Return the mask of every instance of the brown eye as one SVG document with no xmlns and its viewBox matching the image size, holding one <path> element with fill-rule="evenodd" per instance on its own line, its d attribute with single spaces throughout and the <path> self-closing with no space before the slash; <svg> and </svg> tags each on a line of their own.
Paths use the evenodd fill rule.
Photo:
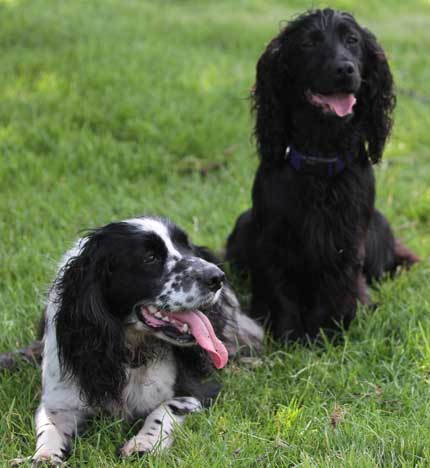
<svg viewBox="0 0 430 468">
<path fill-rule="evenodd" d="M 157 255 L 155 253 L 151 252 L 150 252 L 146 254 L 143 259 L 144 263 L 149 264 L 156 262 L 158 259 Z"/>
<path fill-rule="evenodd" d="M 346 42 L 349 44 L 356 44 L 358 42 L 358 38 L 356 36 L 352 35 L 351 35 L 347 37 Z"/>
<path fill-rule="evenodd" d="M 315 40 L 309 39 L 302 42 L 301 45 L 304 48 L 311 48 L 316 47 L 317 43 Z"/>
</svg>

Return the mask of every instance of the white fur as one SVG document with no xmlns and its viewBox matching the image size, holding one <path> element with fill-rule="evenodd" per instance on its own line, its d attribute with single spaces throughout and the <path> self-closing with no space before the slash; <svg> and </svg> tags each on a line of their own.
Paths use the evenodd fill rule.
<svg viewBox="0 0 430 468">
<path fill-rule="evenodd" d="M 174 246 L 171 240 L 169 235 L 168 230 L 164 224 L 160 221 L 154 218 L 144 217 L 146 218 L 135 218 L 125 221 L 132 224 L 146 232 L 153 232 L 159 236 L 163 241 L 168 251 L 170 256 L 174 256 L 178 259 L 182 258 L 182 256 L 178 250 Z"/>
<path fill-rule="evenodd" d="M 123 398 L 125 402 L 124 406 L 121 410 L 124 416 L 130 421 L 143 416 L 158 406 L 164 401 L 173 398 L 174 394 L 173 390 L 177 373 L 176 364 L 170 351 L 159 360 L 157 358 L 147 366 L 129 370 L 129 374 L 128 383 L 124 390 Z"/>
<path fill-rule="evenodd" d="M 103 408 L 112 414 L 131 420 L 146 416 L 146 420 L 138 434 L 126 443 L 121 450 L 122 456 L 128 456 L 135 452 L 145 452 L 164 449 L 170 446 L 173 440 L 172 433 L 175 425 L 184 423 L 187 414 L 201 409 L 201 403 L 194 397 L 175 397 L 174 388 L 177 375 L 177 365 L 170 345 L 165 344 L 162 355 L 150 358 L 145 364 L 135 368 L 127 367 L 127 382 L 123 390 L 121 405 L 112 403 Z M 60 368 L 55 322 L 58 306 L 59 282 L 55 281 L 48 297 L 45 321 L 44 347 L 42 371 L 42 394 L 41 403 L 35 417 L 37 440 L 36 450 L 33 459 L 33 466 L 46 461 L 56 465 L 60 464 L 64 458 L 74 436 L 85 421 L 97 412 L 81 400 L 79 385 L 72 377 L 63 377 Z M 234 354 L 242 344 L 253 347 L 258 350 L 261 344 L 262 330 L 255 322 L 242 314 L 236 298 L 229 286 L 225 285 L 222 292 L 228 297 L 228 303 L 223 310 L 226 321 L 224 336 L 230 355 Z M 172 263 L 181 259 L 181 254 L 175 247 L 163 222 L 154 218 L 137 218 L 126 221 L 141 229 L 154 232 L 164 241 Z M 127 330 L 127 339 L 131 347 L 145 338 L 147 331 L 140 321 L 132 319 L 131 315 Z M 64 267 L 71 258 L 80 254 L 86 240 L 81 238 L 65 255 L 60 263 L 57 279 L 61 279 Z M 184 292 L 180 291 L 172 299 L 182 303 L 185 299 Z M 209 303 L 217 302 L 221 290 L 211 294 Z M 194 285 L 186 295 L 199 295 Z"/>
<path fill-rule="evenodd" d="M 133 453 L 151 452 L 163 450 L 170 447 L 173 442 L 173 438 L 172 434 L 176 425 L 182 425 L 186 418 L 186 414 L 202 410 L 201 404 L 196 398 L 190 397 L 184 398 L 175 398 L 166 401 L 153 411 L 146 419 L 144 425 L 137 435 L 132 438 L 122 447 L 121 452 L 122 456 L 129 456 Z M 172 408 L 179 408 L 184 414 L 176 414 Z"/>
<path fill-rule="evenodd" d="M 44 343 L 44 356 L 42 370 L 42 401 L 35 418 L 37 440 L 36 451 L 33 457 L 34 465 L 45 460 L 58 465 L 64 457 L 66 451 L 70 446 L 73 437 L 77 432 L 84 421 L 95 413 L 94 409 L 88 407 L 81 399 L 79 395 L 79 389 L 74 379 L 63 379 L 60 371 L 54 322 L 57 306 L 55 301 L 57 294 L 54 286 L 50 294 L 48 302 Z M 174 386 L 176 375 L 176 365 L 170 350 L 163 354 L 163 359 L 153 361 L 136 369 L 128 368 L 128 381 L 123 392 L 122 406 L 112 404 L 107 410 L 113 414 L 132 420 L 146 415 L 174 397 Z M 129 449 L 124 454 L 131 454 L 133 450 Z M 179 418 L 177 422 L 182 422 L 184 418 Z M 65 257 L 62 265 L 67 261 Z"/>
<path fill-rule="evenodd" d="M 44 461 L 48 461 L 53 464 L 59 464 L 64 457 L 65 451 L 69 448 L 73 437 L 86 419 L 94 414 L 94 410 L 86 405 L 81 399 L 79 389 L 76 382 L 72 379 L 63 379 L 60 369 L 55 328 L 55 317 L 57 310 L 58 291 L 54 285 L 49 294 L 46 312 L 46 318 L 42 372 L 42 401 L 36 413 L 35 420 L 37 439 L 36 450 L 32 460 L 34 465 Z M 119 414 L 129 420 L 146 415 L 174 396 L 174 386 L 176 375 L 176 365 L 170 350 L 160 361 L 156 360 L 145 366 L 128 370 L 128 382 L 124 389 L 122 408 L 114 405 L 107 409 L 113 414 Z M 146 230 L 152 230 L 162 237 L 172 255 L 179 255 L 169 238 L 167 230 L 159 221 L 149 219 L 129 221 Z M 78 255 L 85 244 L 86 239 L 79 239 L 75 244 L 63 257 L 59 266 L 59 274 L 70 259 Z"/>
</svg>

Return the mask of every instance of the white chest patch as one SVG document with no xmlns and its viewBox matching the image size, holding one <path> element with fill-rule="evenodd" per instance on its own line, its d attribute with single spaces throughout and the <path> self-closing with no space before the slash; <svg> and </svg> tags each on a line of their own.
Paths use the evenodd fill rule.
<svg viewBox="0 0 430 468">
<path fill-rule="evenodd" d="M 129 380 L 124 390 L 123 399 L 124 403 L 122 408 L 123 416 L 127 419 L 132 420 L 146 415 L 157 407 L 164 401 L 174 396 L 174 386 L 177 372 L 176 365 L 172 351 L 168 350 L 158 359 L 156 358 L 147 365 L 135 369 L 131 368 L 128 370 Z"/>
</svg>

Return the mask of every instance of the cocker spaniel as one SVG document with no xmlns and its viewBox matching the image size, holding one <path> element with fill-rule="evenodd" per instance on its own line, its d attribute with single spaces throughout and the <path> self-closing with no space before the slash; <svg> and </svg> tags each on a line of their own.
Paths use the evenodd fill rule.
<svg viewBox="0 0 430 468">
<path fill-rule="evenodd" d="M 70 450 L 73 437 L 86 420 L 102 411 L 130 420 L 145 417 L 144 424 L 137 434 L 120 449 L 122 456 L 164 449 L 171 445 L 174 426 L 183 423 L 187 414 L 199 410 L 216 396 L 220 385 L 206 380 L 214 367 L 219 369 L 226 365 L 228 358 L 239 350 L 260 349 L 263 333 L 260 326 L 242 313 L 235 295 L 212 254 L 206 249 L 191 244 L 185 232 L 166 219 L 144 217 L 109 224 L 93 231 L 81 239 L 65 254 L 49 295 L 45 315 L 42 391 L 41 403 L 36 414 L 37 447 L 33 459 L 34 465 L 47 461 L 52 464 L 60 464 Z"/>
<path fill-rule="evenodd" d="M 260 160 L 252 191 L 252 208 L 240 216 L 228 240 L 227 259 L 250 274 L 252 286 L 252 315 L 267 320 L 275 337 L 293 340 L 315 338 L 322 328 L 329 332 L 341 324 L 346 328 L 355 315 L 358 300 L 369 303 L 365 280 L 379 279 L 384 272 L 393 272 L 398 265 L 415 263 L 419 258 L 394 238 L 388 222 L 375 208 L 375 185 L 373 165 L 380 160 L 392 126 L 392 113 L 395 103 L 392 77 L 386 55 L 373 34 L 358 24 L 351 14 L 325 9 L 308 12 L 290 22 L 268 45 L 258 62 L 255 88 L 252 96 L 256 119 L 255 132 Z"/>
</svg>

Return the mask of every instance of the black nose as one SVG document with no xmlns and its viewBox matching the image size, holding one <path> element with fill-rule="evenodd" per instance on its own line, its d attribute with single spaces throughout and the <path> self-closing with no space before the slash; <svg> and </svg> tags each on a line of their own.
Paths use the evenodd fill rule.
<svg viewBox="0 0 430 468">
<path fill-rule="evenodd" d="M 352 62 L 348 61 L 344 61 L 337 64 L 336 71 L 338 76 L 346 76 L 351 75 L 353 74 L 355 70 L 354 65 Z"/>
<path fill-rule="evenodd" d="M 210 269 L 205 271 L 203 275 L 203 281 L 210 291 L 214 292 L 221 288 L 223 282 L 225 278 L 225 276 L 223 272 L 217 268 Z"/>
</svg>

